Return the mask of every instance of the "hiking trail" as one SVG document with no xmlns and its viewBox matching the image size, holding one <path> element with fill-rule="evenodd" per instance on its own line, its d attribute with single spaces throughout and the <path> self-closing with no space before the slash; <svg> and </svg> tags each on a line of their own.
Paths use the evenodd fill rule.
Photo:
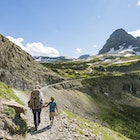
<svg viewBox="0 0 140 140">
<path fill-rule="evenodd" d="M 15 92 L 16 96 L 20 98 L 25 105 L 26 113 L 27 124 L 29 132 L 27 134 L 24 140 L 79 140 L 83 139 L 83 136 L 82 136 L 76 132 L 76 122 L 73 121 L 75 120 L 68 120 L 65 116 L 64 114 L 60 114 L 55 117 L 53 126 L 50 129 L 49 124 L 50 124 L 49 117 L 49 109 L 47 108 L 43 108 L 41 114 L 41 122 L 38 128 L 38 131 L 33 131 L 34 125 L 33 120 L 33 116 L 32 111 L 28 106 L 27 104 L 29 99 L 28 95 L 22 91 L 15 89 L 12 90 Z M 84 138 L 84 140 L 89 140 L 89 138 Z M 21 139 L 23 140 L 23 138 Z"/>
</svg>

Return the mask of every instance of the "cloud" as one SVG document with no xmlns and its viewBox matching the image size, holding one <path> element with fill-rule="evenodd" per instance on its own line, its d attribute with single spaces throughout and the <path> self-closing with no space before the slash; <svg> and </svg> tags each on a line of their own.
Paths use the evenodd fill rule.
<svg viewBox="0 0 140 140">
<path fill-rule="evenodd" d="M 138 29 L 135 31 L 127 32 L 130 34 L 135 37 L 139 37 L 138 36 L 140 37 L 140 29 Z"/>
<path fill-rule="evenodd" d="M 136 6 L 140 6 L 140 0 L 138 1 Z"/>
<path fill-rule="evenodd" d="M 76 54 L 78 54 L 82 53 L 82 49 L 80 48 L 76 48 Z"/>
<path fill-rule="evenodd" d="M 59 53 L 55 48 L 49 47 L 44 46 L 42 43 L 38 43 L 34 42 L 35 43 L 27 43 L 26 48 L 27 46 L 27 51 L 31 53 L 32 56 L 45 56 L 54 57 L 59 56 Z"/>
<path fill-rule="evenodd" d="M 14 38 L 10 36 L 6 36 L 8 39 L 14 43 L 19 46 L 24 50 L 25 50 L 25 48 L 22 43 L 24 40 L 23 38 Z"/>
<path fill-rule="evenodd" d="M 95 44 L 91 47 L 95 48 L 99 47 Z"/>
<path fill-rule="evenodd" d="M 22 49 L 27 52 L 33 56 L 44 56 L 55 57 L 59 56 L 59 51 L 52 47 L 47 47 L 43 45 L 43 44 L 39 42 L 39 43 L 34 42 L 32 43 L 27 43 L 25 47 L 23 44 L 24 39 L 22 38 L 14 38 L 10 36 L 7 36 L 7 38 L 17 45 L 21 47 L 21 49 Z"/>
</svg>

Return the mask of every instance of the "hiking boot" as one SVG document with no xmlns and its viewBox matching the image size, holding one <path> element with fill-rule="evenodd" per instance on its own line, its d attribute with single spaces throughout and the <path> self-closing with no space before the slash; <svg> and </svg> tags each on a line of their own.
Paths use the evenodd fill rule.
<svg viewBox="0 0 140 140">
<path fill-rule="evenodd" d="M 38 120 L 38 124 L 40 124 L 40 120 Z"/>
<path fill-rule="evenodd" d="M 37 126 L 35 126 L 35 131 L 37 131 Z"/>
<path fill-rule="evenodd" d="M 50 124 L 51 127 L 53 125 L 53 121 L 51 121 Z"/>
</svg>

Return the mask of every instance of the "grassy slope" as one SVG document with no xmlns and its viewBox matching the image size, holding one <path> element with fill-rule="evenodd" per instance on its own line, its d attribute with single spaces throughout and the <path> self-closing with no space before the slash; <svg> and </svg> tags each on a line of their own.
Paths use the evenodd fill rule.
<svg viewBox="0 0 140 140">
<path fill-rule="evenodd" d="M 16 96 L 10 87 L 10 86 L 7 85 L 1 82 L 0 83 L 0 98 L 3 98 L 9 100 L 14 100 L 19 103 L 22 104 L 23 104 L 21 100 Z"/>
<path fill-rule="evenodd" d="M 87 119 L 83 119 L 82 117 L 77 116 L 77 115 L 70 112 L 66 112 L 67 114 L 67 118 L 68 116 L 69 120 L 73 119 L 76 120 L 77 125 L 77 129 L 76 127 L 78 133 L 83 134 L 85 134 L 86 130 L 87 131 L 93 134 L 93 135 L 97 135 L 97 136 L 102 138 L 104 140 L 116 140 L 114 139 L 121 140 L 128 140 L 130 139 L 126 137 L 119 133 L 112 130 L 97 123 L 91 121 Z"/>
<path fill-rule="evenodd" d="M 0 115 L 5 116 L 6 121 L 7 119 L 7 123 L 10 127 L 11 126 L 11 128 L 9 127 L 8 126 L 7 131 L 9 130 L 9 132 L 13 133 L 11 134 L 15 133 L 24 135 L 26 133 L 27 129 L 27 125 L 25 120 L 21 118 L 16 119 L 15 117 L 16 113 L 14 108 L 6 106 L 1 106 L 3 107 L 0 107 L 1 114 Z M 11 88 L 7 85 L 1 82 L 0 83 L 0 97 L 1 99 L 12 100 L 16 101 L 18 103 L 23 105 L 23 102 L 16 96 Z M 16 129 L 15 132 L 11 132 L 9 129 Z"/>
<path fill-rule="evenodd" d="M 133 96 L 128 93 L 128 95 L 124 95 L 121 100 L 113 102 L 108 101 L 105 97 L 101 96 L 91 96 L 93 97 L 92 99 L 98 108 L 99 110 L 98 114 L 96 114 L 98 119 L 103 122 L 103 124 L 113 130 L 122 134 L 127 137 L 135 140 L 139 140 L 140 136 L 140 117 L 139 119 L 140 113 L 140 99 Z M 128 102 L 124 103 L 124 100 L 129 97 L 129 104 Z"/>
<path fill-rule="evenodd" d="M 114 131 L 119 132 L 128 137 L 132 139 L 139 140 L 140 136 L 140 117 L 139 119 L 140 113 L 140 99 L 136 97 L 129 93 L 121 93 L 120 97 L 119 97 L 112 95 L 111 98 L 108 97 L 100 93 L 101 94 L 94 94 L 94 92 L 91 96 L 98 107 L 99 111 L 98 115 L 97 115 L 100 120 L 107 124 L 108 124 L 109 128 L 113 129 Z M 85 84 L 86 84 L 90 87 L 95 87 L 97 83 L 96 84 L 96 79 L 88 79 Z"/>
</svg>

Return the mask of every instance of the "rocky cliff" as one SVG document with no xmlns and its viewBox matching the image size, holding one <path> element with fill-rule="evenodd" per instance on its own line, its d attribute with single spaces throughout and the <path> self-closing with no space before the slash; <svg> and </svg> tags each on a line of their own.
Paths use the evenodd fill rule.
<svg viewBox="0 0 140 140">
<path fill-rule="evenodd" d="M 12 42 L 8 39 L 2 35 L 0 35 L 0 80 L 13 87 L 17 87 L 23 89 L 23 90 L 27 89 L 31 89 L 36 82 L 42 83 L 41 84 L 42 86 L 45 85 L 52 83 L 58 82 L 63 80 L 64 79 L 50 70 L 44 67 L 33 59 L 31 55 L 30 55 Z"/>
</svg>

